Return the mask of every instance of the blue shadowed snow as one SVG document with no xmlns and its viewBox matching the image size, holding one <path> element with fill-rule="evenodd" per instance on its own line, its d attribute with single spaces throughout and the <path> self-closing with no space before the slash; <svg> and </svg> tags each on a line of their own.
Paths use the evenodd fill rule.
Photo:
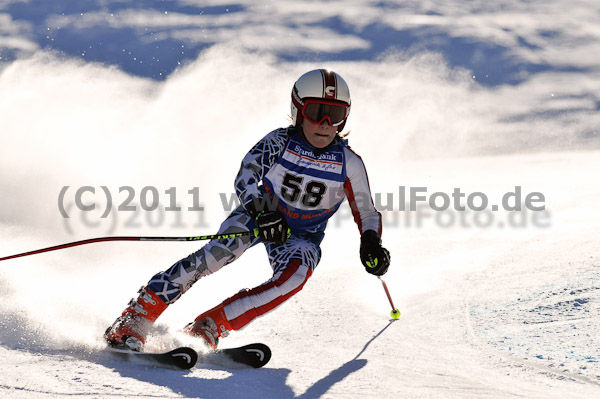
<svg viewBox="0 0 600 399">
<path fill-rule="evenodd" d="M 536 41 L 545 40 L 565 41 L 564 32 L 545 28 L 531 38 L 505 27 L 503 31 L 517 42 L 510 46 L 473 33 L 456 32 L 455 27 L 430 23 L 408 24 L 402 28 L 398 28 L 385 21 L 375 21 L 360 27 L 351 17 L 313 14 L 306 18 L 293 18 L 286 14 L 278 15 L 278 9 L 270 9 L 272 16 L 258 6 L 227 4 L 204 7 L 176 2 L 152 1 L 147 2 L 87 1 L 77 2 L 67 7 L 61 2 L 38 1 L 9 3 L 4 10 L 15 22 L 26 23 L 21 34 L 43 49 L 51 49 L 70 57 L 117 66 L 128 73 L 157 80 L 164 80 L 181 64 L 197 58 L 203 51 L 217 43 L 240 41 L 245 47 L 245 37 L 237 37 L 233 32 L 237 29 L 247 29 L 258 36 L 250 45 L 250 50 L 266 51 L 286 61 L 371 61 L 392 51 L 408 55 L 429 51 L 442 54 L 450 66 L 469 70 L 477 82 L 485 86 L 516 85 L 539 73 L 551 71 L 581 73 L 590 69 L 564 61 L 561 65 L 552 64 L 540 59 L 534 61 L 526 59 L 522 54 L 535 54 L 542 49 Z M 418 17 L 419 12 L 400 5 L 381 2 L 364 6 L 364 10 L 401 12 Z M 358 40 L 364 45 L 350 44 L 326 50 L 319 48 L 320 42 L 338 41 L 335 35 Z M 0 54 L 4 62 L 16 59 L 20 53 L 13 49 L 0 47 Z M 301 40 L 297 37 L 287 37 L 279 31 L 301 31 L 315 42 Z M 422 9 L 420 15 L 425 16 L 444 17 L 435 10 Z M 193 19 L 200 16 L 213 16 L 220 21 Z M 475 13 L 488 11 L 473 9 Z M 275 40 L 278 46 L 270 47 Z M 310 31 L 320 29 L 313 35 Z"/>
</svg>

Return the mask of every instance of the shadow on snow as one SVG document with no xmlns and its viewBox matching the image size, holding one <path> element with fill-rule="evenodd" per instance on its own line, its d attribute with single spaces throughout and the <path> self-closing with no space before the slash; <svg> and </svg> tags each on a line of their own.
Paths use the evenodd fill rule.
<svg viewBox="0 0 600 399">
<path fill-rule="evenodd" d="M 26 36 L 41 48 L 54 50 L 71 57 L 116 66 L 128 73 L 157 80 L 164 80 L 183 62 L 196 59 L 204 50 L 218 42 L 219 29 L 235 30 L 237 26 L 181 26 L 168 24 L 151 26 L 127 26 L 111 24 L 111 19 L 119 19 L 119 12 L 136 10 L 153 12 L 155 16 L 170 13 L 189 16 L 202 15 L 231 15 L 250 12 L 245 5 L 236 4 L 202 7 L 158 0 L 129 2 L 90 0 L 75 3 L 38 1 L 12 3 L 6 6 L 6 11 L 15 22 L 25 22 L 29 27 L 18 34 Z M 358 28 L 336 16 L 309 21 L 302 26 L 295 26 L 293 22 L 287 22 L 290 28 L 326 27 L 334 33 L 358 38 L 368 43 L 367 48 L 358 48 L 335 52 L 321 52 L 315 49 L 299 50 L 293 43 L 274 52 L 280 59 L 288 61 L 311 61 L 315 62 L 373 60 L 386 53 L 393 52 L 410 55 L 425 52 L 440 52 L 451 67 L 465 68 L 471 72 L 477 82 L 485 86 L 505 84 L 516 85 L 539 73 L 548 71 L 565 72 L 585 72 L 583 68 L 567 65 L 557 66 L 529 61 L 518 55 L 522 51 L 535 51 L 537 46 L 515 32 L 517 42 L 514 47 L 507 47 L 493 41 L 471 36 L 458 36 L 443 28 L 421 24 L 407 29 L 396 29 L 386 24 L 378 22 Z M 96 13 L 107 20 L 88 26 L 76 22 L 78 18 L 90 13 Z M 176 33 L 184 30 L 200 31 L 205 36 L 203 40 L 179 39 Z M 0 49 L 0 54 L 6 62 L 18 58 L 18 52 L 11 48 Z M 64 26 L 51 26 L 50 20 L 59 25 L 62 20 Z"/>
</svg>

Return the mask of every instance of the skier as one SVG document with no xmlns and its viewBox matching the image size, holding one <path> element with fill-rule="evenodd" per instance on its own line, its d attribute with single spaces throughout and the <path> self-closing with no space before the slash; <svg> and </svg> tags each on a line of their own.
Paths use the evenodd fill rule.
<svg viewBox="0 0 600 399">
<path fill-rule="evenodd" d="M 272 310 L 301 290 L 320 261 L 321 253 L 320 245 L 328 219 L 336 212 L 343 200 L 347 198 L 361 235 L 360 258 L 368 273 L 379 276 L 387 272 L 390 262 L 389 252 L 381 245 L 381 215 L 374 207 L 365 168 L 361 158 L 351 150 L 341 133 L 347 121 L 351 105 L 349 89 L 344 79 L 332 70 L 316 69 L 303 74 L 293 85 L 291 106 L 292 126 L 272 131 L 259 141 L 244 158 L 235 181 L 235 189 L 241 203 L 220 226 L 219 234 L 255 230 L 257 236 L 212 240 L 196 252 L 179 261 L 167 270 L 154 275 L 105 333 L 105 338 L 111 346 L 141 351 L 151 326 L 166 308 L 177 301 L 198 279 L 214 272 L 237 259 L 249 248 L 261 242 L 265 245 L 273 274 L 272 278 L 260 286 L 239 292 L 212 309 L 201 314 L 183 330 L 190 334 L 203 338 L 211 348 L 216 349 L 220 338 L 227 336 L 230 331 L 241 329 L 254 319 Z"/>
</svg>

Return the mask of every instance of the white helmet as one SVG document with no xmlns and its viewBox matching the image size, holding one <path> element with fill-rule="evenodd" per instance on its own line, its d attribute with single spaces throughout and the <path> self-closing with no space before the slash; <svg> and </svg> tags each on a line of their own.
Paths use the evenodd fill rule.
<svg viewBox="0 0 600 399">
<path fill-rule="evenodd" d="M 338 131 L 342 131 L 344 127 L 350 111 L 351 102 L 348 85 L 340 75 L 332 71 L 323 69 L 317 69 L 308 72 L 301 76 L 295 83 L 292 92 L 291 110 L 292 122 L 294 126 L 300 125 L 305 117 L 315 123 L 320 123 L 327 119 L 332 126 L 338 126 Z M 312 119 L 310 115 L 315 115 Z"/>
</svg>

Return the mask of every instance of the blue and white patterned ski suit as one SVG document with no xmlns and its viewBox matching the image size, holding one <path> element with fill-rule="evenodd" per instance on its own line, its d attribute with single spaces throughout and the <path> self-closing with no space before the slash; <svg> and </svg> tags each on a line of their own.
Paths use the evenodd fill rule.
<svg viewBox="0 0 600 399">
<path fill-rule="evenodd" d="M 331 145 L 318 151 L 306 141 L 299 128 L 291 127 L 274 130 L 268 134 L 255 145 L 244 158 L 235 182 L 235 189 L 241 203 L 220 226 L 219 233 L 233 233 L 255 229 L 255 222 L 247 213 L 246 208 L 253 198 L 268 198 L 286 218 L 292 234 L 284 244 L 264 243 L 274 275 L 271 279 L 258 287 L 240 292 L 223 302 L 226 317 L 233 330 L 240 329 L 255 318 L 270 311 L 301 290 L 319 262 L 321 255 L 320 246 L 328 220 L 338 209 L 344 198 L 348 199 L 353 215 L 361 234 L 367 230 L 374 230 L 381 235 L 381 215 L 374 207 L 365 168 L 361 158 L 348 147 L 347 141 L 337 137 Z M 147 286 L 168 304 L 172 304 L 200 278 L 215 272 L 238 258 L 249 248 L 260 242 L 258 237 L 240 237 L 211 241 L 197 251 L 176 263 L 166 271 L 156 274 Z"/>
</svg>

